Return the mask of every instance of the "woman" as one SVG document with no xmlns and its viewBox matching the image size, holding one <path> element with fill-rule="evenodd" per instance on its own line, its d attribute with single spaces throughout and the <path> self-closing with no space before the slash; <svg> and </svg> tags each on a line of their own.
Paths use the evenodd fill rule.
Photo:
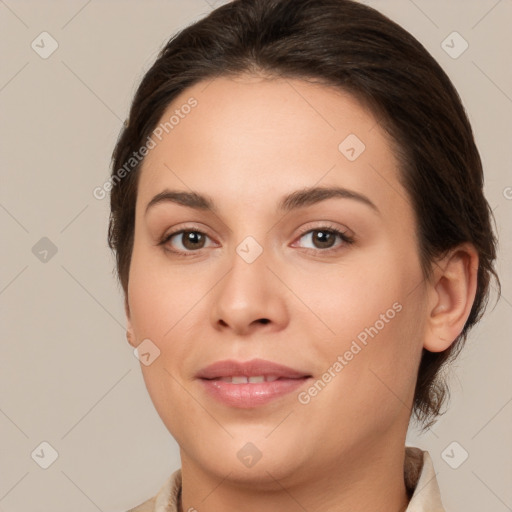
<svg viewBox="0 0 512 512">
<path fill-rule="evenodd" d="M 128 339 L 138 355 L 147 388 L 158 413 L 180 447 L 181 465 L 155 496 L 131 510 L 138 512 L 261 510 L 356 511 L 444 511 L 429 453 L 404 445 L 411 416 L 428 429 L 440 413 L 447 389 L 438 372 L 457 352 L 485 309 L 496 252 L 490 209 L 484 196 L 481 160 L 462 104 L 450 80 L 419 42 L 399 26 L 372 8 L 347 0 L 246 0 L 228 3 L 171 38 L 141 82 L 113 156 L 109 244 L 116 254 L 118 275 L 124 291 Z"/>
</svg>

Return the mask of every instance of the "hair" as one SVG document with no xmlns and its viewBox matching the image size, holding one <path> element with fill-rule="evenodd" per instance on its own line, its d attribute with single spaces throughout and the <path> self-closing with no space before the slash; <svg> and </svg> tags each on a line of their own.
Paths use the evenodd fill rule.
<svg viewBox="0 0 512 512">
<path fill-rule="evenodd" d="M 414 209 L 418 235 L 418 249 L 424 278 L 431 278 L 434 261 L 465 241 L 474 245 L 479 257 L 476 295 L 464 329 L 448 349 L 435 353 L 423 349 L 413 401 L 413 414 L 425 430 L 435 422 L 450 391 L 440 370 L 457 355 L 466 340 L 469 329 L 479 321 L 487 305 L 492 277 L 500 284 L 494 265 L 497 243 L 491 223 L 492 212 L 483 194 L 483 169 L 471 127 L 460 98 L 450 79 L 421 43 L 396 23 L 374 9 L 351 0 L 236 0 L 223 5 L 171 37 L 141 81 L 112 155 L 112 179 L 116 178 L 110 196 L 109 246 L 115 252 L 117 274 L 127 300 L 129 271 L 133 246 L 138 176 L 143 159 L 120 180 L 116 173 L 144 143 L 158 124 L 164 112 L 176 96 L 195 83 L 220 76 L 255 74 L 278 78 L 313 79 L 322 84 L 336 87 L 351 94 L 373 113 L 390 139 L 400 165 L 400 180 L 408 194 Z"/>
</svg>

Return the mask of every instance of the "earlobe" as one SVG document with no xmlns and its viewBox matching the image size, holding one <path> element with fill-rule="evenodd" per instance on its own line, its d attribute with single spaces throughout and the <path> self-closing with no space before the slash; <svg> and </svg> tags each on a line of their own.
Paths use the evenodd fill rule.
<svg viewBox="0 0 512 512">
<path fill-rule="evenodd" d="M 137 345 L 131 321 L 130 311 L 128 303 L 128 299 L 126 296 L 124 305 L 125 307 L 126 321 L 127 325 L 126 332 L 126 337 L 130 345 L 131 345 L 135 348 Z"/>
<path fill-rule="evenodd" d="M 428 326 L 423 347 L 432 352 L 441 352 L 449 348 L 462 331 L 471 311 L 476 294 L 478 266 L 478 255 L 474 247 L 470 244 L 462 244 L 453 250 L 439 261 L 433 273 L 433 277 L 430 287 L 431 302 L 429 306 L 427 322 Z"/>
</svg>

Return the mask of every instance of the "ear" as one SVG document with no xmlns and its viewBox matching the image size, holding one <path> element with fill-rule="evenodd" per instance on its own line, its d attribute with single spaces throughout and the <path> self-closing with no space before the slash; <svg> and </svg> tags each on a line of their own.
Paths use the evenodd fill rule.
<svg viewBox="0 0 512 512">
<path fill-rule="evenodd" d="M 128 298 L 129 297 L 125 296 L 124 306 L 125 308 L 127 328 L 126 331 L 126 336 L 129 343 L 135 348 L 137 345 L 131 321 L 129 304 L 128 303 Z"/>
<path fill-rule="evenodd" d="M 478 266 L 479 260 L 477 251 L 472 244 L 466 243 L 453 249 L 445 256 L 435 263 L 432 280 L 429 284 L 429 302 L 426 335 L 423 347 L 432 352 L 441 352 L 449 348 L 461 332 L 469 316 L 476 295 Z"/>
</svg>

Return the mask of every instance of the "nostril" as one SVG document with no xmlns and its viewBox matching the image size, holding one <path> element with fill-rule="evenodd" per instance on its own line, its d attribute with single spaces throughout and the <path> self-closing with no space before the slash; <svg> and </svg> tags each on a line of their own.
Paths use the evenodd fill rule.
<svg viewBox="0 0 512 512">
<path fill-rule="evenodd" d="M 270 323 L 268 322 L 271 320 L 264 318 L 266 319 L 260 319 L 259 321 L 264 324 Z"/>
</svg>

